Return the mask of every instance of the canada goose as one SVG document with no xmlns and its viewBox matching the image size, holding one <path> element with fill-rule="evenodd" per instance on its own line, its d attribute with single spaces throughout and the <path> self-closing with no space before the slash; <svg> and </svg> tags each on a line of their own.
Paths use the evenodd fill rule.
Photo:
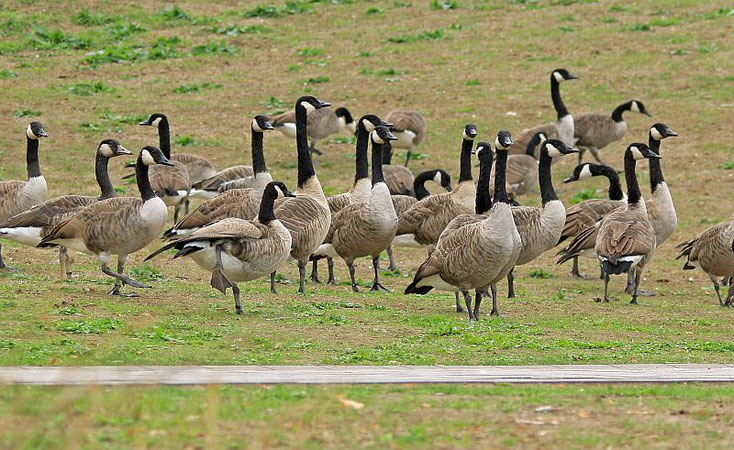
<svg viewBox="0 0 734 450">
<path fill-rule="evenodd" d="M 170 161 L 173 165 L 154 165 L 149 170 L 150 183 L 156 195 L 162 198 L 166 206 L 174 206 L 174 222 L 177 222 L 181 206 L 187 202 L 192 183 L 186 166 L 182 161 L 178 161 L 171 156 L 170 133 L 168 119 L 164 114 L 154 113 L 145 121 L 141 122 L 139 126 L 154 126 L 158 128 L 160 150 L 162 151 L 166 159 Z M 184 213 L 188 213 L 187 208 Z"/>
<path fill-rule="evenodd" d="M 392 148 L 389 141 L 385 143 L 383 150 L 383 171 L 386 183 L 392 195 L 406 195 L 415 197 L 415 193 L 413 189 L 414 179 L 413 173 L 405 166 L 391 165 L 392 153 Z"/>
<path fill-rule="evenodd" d="M 398 228 L 393 245 L 418 246 L 429 246 L 429 252 L 436 243 L 441 233 L 452 219 L 460 214 L 471 214 L 475 205 L 476 187 L 472 179 L 471 164 L 472 145 L 477 133 L 476 127 L 471 123 L 464 127 L 460 160 L 460 174 L 457 188 L 450 192 L 430 196 L 421 200 L 398 217 Z"/>
<path fill-rule="evenodd" d="M 547 138 L 556 138 L 561 140 L 568 146 L 573 146 L 574 142 L 574 118 L 567 109 L 561 97 L 560 90 L 560 83 L 569 80 L 578 79 L 576 75 L 570 73 L 565 69 L 557 69 L 552 72 L 550 76 L 551 96 L 555 110 L 557 114 L 557 119 L 555 122 L 537 126 L 533 128 L 523 130 L 517 138 L 513 139 L 514 143 L 511 153 L 516 154 L 521 153 L 525 151 L 529 142 L 537 132 L 543 132 Z"/>
<path fill-rule="evenodd" d="M 426 124 L 422 115 L 418 111 L 402 110 L 394 110 L 388 114 L 386 121 L 393 124 L 391 130 L 398 139 L 390 146 L 396 148 L 406 149 L 407 153 L 405 165 L 407 167 L 412 156 L 413 151 L 422 141 L 426 132 Z"/>
<path fill-rule="evenodd" d="M 517 154 L 508 156 L 506 178 L 508 185 L 507 191 L 511 197 L 526 194 L 537 185 L 538 179 L 538 161 L 535 156 L 535 151 L 538 145 L 548 138 L 541 132 L 537 132 L 527 145 L 525 154 Z M 490 179 L 490 189 L 493 194 L 492 186 L 494 182 Z"/>
<path fill-rule="evenodd" d="M 156 147 L 146 146 L 141 150 L 136 163 L 136 179 L 141 198 L 121 197 L 112 198 L 90 204 L 74 215 L 57 224 L 41 241 L 37 247 L 47 247 L 59 245 L 84 253 L 97 256 L 103 273 L 115 278 L 115 284 L 110 295 L 122 295 L 120 290 L 123 283 L 136 288 L 148 288 L 150 287 L 124 275 L 124 265 L 129 254 L 139 251 L 159 236 L 167 220 L 167 208 L 163 200 L 156 196 L 149 179 L 149 167 L 157 164 L 172 165 L 162 151 Z M 117 272 L 112 271 L 108 266 L 111 255 L 118 255 Z"/>
<path fill-rule="evenodd" d="M 588 149 L 600 164 L 605 164 L 600 160 L 599 151 L 611 143 L 620 140 L 625 134 L 627 130 L 627 125 L 623 117 L 623 113 L 627 111 L 637 112 L 645 115 L 650 116 L 643 103 L 637 100 L 631 100 L 616 107 L 610 116 L 607 114 L 584 114 L 575 117 L 575 127 L 574 136 L 577 140 L 575 145 L 580 149 L 577 161 L 581 164 L 584 152 Z"/>
<path fill-rule="evenodd" d="M 267 172 L 262 151 L 262 132 L 266 130 L 275 130 L 265 115 L 256 115 L 251 123 L 251 130 L 253 130 L 252 155 L 253 166 L 241 165 L 235 165 L 219 171 L 212 176 L 197 183 L 192 183 L 192 188 L 191 197 L 197 197 L 209 199 L 216 197 L 219 193 L 234 189 L 242 189 L 254 187 L 257 170 L 261 172 Z M 260 137 L 259 147 L 257 147 L 254 141 L 255 137 Z M 263 188 L 269 181 L 263 181 L 262 186 Z M 257 136 L 253 133 L 260 133 Z M 262 194 L 262 190 L 258 194 Z"/>
<path fill-rule="evenodd" d="M 309 113 L 307 126 L 308 132 L 308 136 L 311 140 L 309 150 L 321 156 L 322 152 L 315 147 L 318 141 L 337 133 L 341 133 L 354 135 L 356 131 L 356 125 L 351 114 L 347 108 L 341 107 L 334 110 L 329 107 L 325 107 L 318 110 L 318 112 Z M 291 110 L 268 118 L 274 127 L 286 137 L 295 138 L 297 133 L 296 120 L 295 111 Z"/>
<path fill-rule="evenodd" d="M 311 258 L 340 256 L 348 266 L 353 292 L 359 292 L 355 277 L 354 259 L 371 255 L 374 269 L 374 281 L 370 291 L 387 290 L 379 281 L 379 255 L 390 246 L 397 228 L 397 216 L 394 209 L 390 193 L 384 181 L 382 170 L 382 158 L 383 144 L 389 140 L 398 140 L 387 127 L 380 125 L 371 133 L 372 149 L 372 185 L 369 197 L 363 201 L 353 202 L 332 216 L 331 226 L 324 242 Z"/>
<path fill-rule="evenodd" d="M 243 314 L 240 297 L 238 282 L 255 280 L 268 274 L 280 267 L 288 258 L 292 243 L 291 234 L 275 216 L 273 210 L 274 202 L 278 196 L 293 197 L 283 182 L 271 181 L 265 187 L 260 204 L 257 219 L 245 220 L 237 218 L 227 218 L 199 229 L 187 236 L 168 244 L 146 257 L 146 261 L 171 248 L 178 250 L 173 259 L 183 256 L 191 256 L 198 265 L 212 273 L 211 286 L 224 294 L 228 288 L 232 288 L 237 314 Z"/>
<path fill-rule="evenodd" d="M 41 239 L 49 233 L 53 226 L 74 214 L 90 204 L 116 196 L 116 192 L 110 180 L 108 172 L 108 160 L 113 157 L 133 154 L 114 139 L 104 139 L 97 147 L 95 158 L 95 177 L 101 192 L 99 197 L 75 195 L 66 195 L 48 200 L 35 206 L 29 210 L 13 216 L 0 226 L 0 235 L 16 242 L 35 247 L 40 243 Z M 59 246 L 59 258 L 61 278 L 71 278 L 71 273 L 70 261 L 65 247 Z"/>
<path fill-rule="evenodd" d="M 495 186 L 496 195 L 493 204 L 489 194 L 489 173 L 492 163 L 491 147 L 488 143 L 480 142 L 477 146 L 476 152 L 480 160 L 480 187 L 477 191 L 476 212 L 485 214 L 460 215 L 453 219 L 443 232 L 434 252 L 423 262 L 415 274 L 413 282 L 406 288 L 405 294 L 425 294 L 434 288 L 462 293 L 469 313 L 469 320 L 478 321 L 482 296 L 491 286 L 493 298 L 493 306 L 492 315 L 498 315 L 495 283 L 506 276 L 520 253 L 521 241 L 513 219 L 509 200 L 506 194 L 504 175 L 506 156 L 505 144 L 500 145 L 497 155 Z M 471 288 L 475 290 L 476 299 L 472 309 L 470 293 Z M 502 132 L 505 136 L 509 140 L 509 133 Z"/>
<path fill-rule="evenodd" d="M 645 144 L 639 143 L 633 143 L 626 148 L 624 159 L 624 166 L 628 200 L 627 205 L 615 210 L 605 217 L 597 224 L 598 230 L 595 246 L 595 250 L 604 270 L 604 301 L 609 302 L 608 291 L 609 275 L 634 272 L 634 287 L 630 304 L 637 304 L 637 300 L 640 278 L 646 264 L 651 257 L 656 247 L 655 231 L 649 219 L 645 201 L 642 198 L 635 171 L 636 161 L 643 158 L 658 158 L 660 157 Z"/>
<path fill-rule="evenodd" d="M 609 182 L 608 199 L 589 199 L 569 207 L 566 211 L 566 221 L 563 231 L 559 240 L 559 244 L 577 235 L 588 227 L 592 227 L 599 220 L 615 209 L 626 205 L 626 200 L 619 180 L 619 176 L 616 170 L 608 166 L 589 163 L 585 163 L 576 166 L 572 175 L 564 180 L 564 184 L 595 176 L 606 176 Z M 575 278 L 586 278 L 579 273 L 578 256 L 572 256 L 573 261 L 572 274 Z M 581 255 L 597 258 L 592 248 L 587 251 Z M 565 250 L 561 250 L 557 256 L 565 255 Z"/>
<path fill-rule="evenodd" d="M 298 261 L 299 273 L 299 293 L 305 293 L 305 268 L 310 256 L 324 241 L 329 230 L 331 216 L 328 203 L 314 169 L 310 151 L 308 145 L 308 115 L 330 105 L 311 96 L 303 96 L 296 101 L 295 108 L 296 132 L 296 142 L 298 155 L 298 180 L 295 198 L 279 199 L 275 205 L 275 215 L 291 233 L 292 239 L 291 257 Z M 271 272 L 271 291 L 275 293 L 275 272 Z"/>
<path fill-rule="evenodd" d="M 343 208 L 355 202 L 360 202 L 368 200 L 372 189 L 372 184 L 369 177 L 368 152 L 370 133 L 379 125 L 389 126 L 392 125 L 384 121 L 374 114 L 369 114 L 361 117 L 357 123 L 357 136 L 355 148 L 355 177 L 353 185 L 348 192 L 329 196 L 327 200 L 332 217 Z M 327 283 L 332 285 L 336 284 L 333 267 L 333 258 L 327 255 L 327 260 L 329 276 Z M 312 266 L 311 280 L 316 283 L 320 283 L 318 276 L 318 260 L 314 258 Z"/>
<path fill-rule="evenodd" d="M 250 188 L 228 190 L 211 199 L 205 201 L 192 212 L 184 217 L 171 228 L 164 233 L 164 238 L 186 235 L 199 228 L 214 222 L 227 218 L 237 218 L 245 220 L 251 219 L 257 215 L 260 203 L 265 187 L 272 179 L 266 165 L 263 153 L 263 137 L 265 130 L 271 130 L 272 126 L 261 116 L 256 116 L 251 123 L 251 150 L 253 165 L 255 171 Z"/>
<path fill-rule="evenodd" d="M 512 212 L 516 226 L 522 240 L 522 248 L 515 264 L 516 266 L 523 265 L 532 261 L 546 251 L 552 248 L 557 244 L 563 230 L 566 218 L 566 212 L 563 204 L 557 196 L 552 183 L 551 171 L 552 159 L 564 155 L 578 152 L 578 150 L 567 145 L 563 141 L 556 139 L 545 140 L 541 146 L 540 159 L 538 167 L 542 204 L 542 208 L 525 206 L 513 207 Z M 507 274 L 508 284 L 508 298 L 514 298 L 514 268 Z"/>
<path fill-rule="evenodd" d="M 26 129 L 26 151 L 27 181 L 18 181 L 14 180 L 0 181 L 0 223 L 4 222 L 14 215 L 21 213 L 46 200 L 47 192 L 47 183 L 41 172 L 38 157 L 39 139 L 48 137 L 41 123 L 35 121 L 30 123 Z M 8 269 L 2 257 L 2 244 L 0 244 L 0 269 Z"/>
<path fill-rule="evenodd" d="M 734 307 L 734 283 L 729 282 L 729 289 L 725 300 L 722 300 L 719 283 L 717 277 L 729 278 L 734 276 L 734 217 L 729 220 L 711 227 L 694 238 L 677 246 L 682 249 L 677 258 L 686 256 L 687 260 L 682 269 L 687 270 L 692 270 L 699 266 L 710 278 L 713 283 L 721 306 Z"/>
</svg>

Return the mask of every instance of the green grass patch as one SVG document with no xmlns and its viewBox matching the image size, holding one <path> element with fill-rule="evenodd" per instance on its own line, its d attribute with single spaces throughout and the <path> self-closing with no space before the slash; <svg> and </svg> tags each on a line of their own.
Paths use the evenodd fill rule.
<svg viewBox="0 0 734 450">
<path fill-rule="evenodd" d="M 17 110 L 13 112 L 13 116 L 19 118 L 33 117 L 37 117 L 42 115 L 42 112 L 37 110 L 27 109 L 20 109 L 22 110 Z"/>
<path fill-rule="evenodd" d="M 586 200 L 598 198 L 597 194 L 596 189 L 592 188 L 588 188 L 590 189 L 585 189 L 576 193 L 576 194 L 571 197 L 571 203 L 576 204 Z"/>
<path fill-rule="evenodd" d="M 460 4 L 453 0 L 431 0 L 429 4 L 429 9 L 435 11 L 442 11 L 458 9 L 460 8 Z"/>
<path fill-rule="evenodd" d="M 229 25 L 215 26 L 210 28 L 210 31 L 213 33 L 225 35 L 230 36 L 235 36 L 251 34 L 260 34 L 265 33 L 270 31 L 268 28 L 262 25 L 254 25 L 242 26 L 235 24 L 227 24 Z"/>
<path fill-rule="evenodd" d="M 222 84 L 206 82 L 199 84 L 183 84 L 173 89 L 172 92 L 178 94 L 182 94 L 197 93 L 205 90 L 218 89 L 224 88 Z"/>
<path fill-rule="evenodd" d="M 93 83 L 78 83 L 71 85 L 66 88 L 68 93 L 75 95 L 82 96 L 89 96 L 93 94 L 102 93 L 112 93 L 116 92 L 116 88 L 108 85 L 101 81 L 98 81 Z"/>
<path fill-rule="evenodd" d="M 75 334 L 103 334 L 114 330 L 119 327 L 121 322 L 117 319 L 102 318 L 98 319 L 78 319 L 74 320 L 68 319 L 64 319 L 56 321 L 56 329 L 61 332 Z"/>
</svg>

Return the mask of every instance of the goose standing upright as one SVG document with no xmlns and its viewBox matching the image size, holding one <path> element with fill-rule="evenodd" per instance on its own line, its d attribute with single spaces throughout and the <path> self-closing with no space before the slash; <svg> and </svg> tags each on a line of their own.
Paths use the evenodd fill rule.
<svg viewBox="0 0 734 450">
<path fill-rule="evenodd" d="M 305 293 L 305 269 L 310 256 L 324 241 L 329 230 L 331 215 L 328 203 L 314 168 L 308 144 L 308 131 L 307 124 L 308 116 L 313 112 L 330 105 L 311 96 L 303 96 L 297 100 L 295 106 L 298 183 L 294 198 L 279 199 L 275 205 L 275 215 L 291 233 L 292 239 L 291 257 L 297 260 L 299 269 L 299 293 Z M 275 293 L 275 272 L 271 272 L 271 291 Z"/>
<path fill-rule="evenodd" d="M 547 137 L 541 132 L 537 132 L 528 143 L 525 154 L 514 154 L 508 156 L 506 178 L 508 185 L 508 193 L 513 197 L 527 193 L 537 185 L 538 179 L 538 161 L 535 156 L 538 145 L 545 141 Z M 493 196 L 493 187 L 494 181 L 490 179 L 490 190 Z"/>
<path fill-rule="evenodd" d="M 253 164 L 254 174 L 250 188 L 228 190 L 211 199 L 205 201 L 192 212 L 183 218 L 170 229 L 164 233 L 164 238 L 169 238 L 186 235 L 199 228 L 211 223 L 227 218 L 239 218 L 245 220 L 253 219 L 258 213 L 259 207 L 265 187 L 272 179 L 265 162 L 263 151 L 263 142 L 264 132 L 273 128 L 263 116 L 256 116 L 251 123 L 251 153 Z"/>
<path fill-rule="evenodd" d="M 0 223 L 4 222 L 14 215 L 21 213 L 46 200 L 48 190 L 46 181 L 40 170 L 38 153 L 39 147 L 39 139 L 48 137 L 41 123 L 35 121 L 30 123 L 26 129 L 26 155 L 27 181 L 10 180 L 6 181 L 0 181 Z M 0 269 L 8 269 L 2 257 L 2 245 L 0 242 Z"/>
<path fill-rule="evenodd" d="M 156 196 L 149 179 L 149 167 L 158 164 L 171 166 L 172 162 L 156 147 L 146 146 L 141 151 L 136 162 L 136 179 L 141 198 L 125 197 L 116 197 L 90 204 L 74 215 L 56 225 L 41 241 L 38 246 L 42 248 L 60 245 L 84 253 L 97 256 L 103 273 L 115 279 L 115 284 L 110 295 L 122 295 L 120 291 L 123 283 L 136 288 L 146 288 L 150 287 L 124 275 L 124 266 L 128 255 L 141 250 L 159 236 L 167 220 L 167 208 L 163 200 Z M 118 255 L 117 272 L 112 271 L 108 266 L 112 255 Z"/>
<path fill-rule="evenodd" d="M 622 104 L 615 108 L 611 115 L 605 114 L 583 114 L 575 117 L 575 127 L 574 136 L 576 139 L 576 145 L 580 151 L 578 157 L 578 163 L 581 164 L 584 152 L 588 149 L 600 164 L 605 164 L 600 160 L 599 151 L 611 143 L 620 140 L 625 134 L 628 128 L 623 116 L 623 112 L 630 111 L 637 112 L 645 115 L 650 116 L 643 103 L 637 100 L 632 100 Z"/>
<path fill-rule="evenodd" d="M 311 140 L 308 150 L 321 156 L 322 152 L 316 148 L 317 142 L 339 132 L 352 135 L 356 132 L 356 125 L 351 114 L 347 108 L 343 107 L 336 108 L 335 110 L 329 107 L 325 107 L 308 114 L 307 127 L 308 136 Z M 295 138 L 297 133 L 297 120 L 295 111 L 291 110 L 284 113 L 268 117 L 274 128 L 286 137 Z"/>
<path fill-rule="evenodd" d="M 110 180 L 108 170 L 108 163 L 110 158 L 133 154 L 114 139 L 106 139 L 101 141 L 97 148 L 95 158 L 95 177 L 101 192 L 99 197 L 76 195 L 66 195 L 54 198 L 37 205 L 29 210 L 13 216 L 0 226 L 0 235 L 16 242 L 35 247 L 49 233 L 53 226 L 71 216 L 90 204 L 116 196 L 116 192 Z M 60 273 L 62 279 L 71 277 L 71 261 L 65 246 L 59 246 L 59 257 Z"/>
<path fill-rule="evenodd" d="M 538 167 L 540 188 L 541 192 L 542 208 L 523 206 L 513 207 L 512 211 L 516 226 L 522 240 L 522 249 L 516 261 L 515 266 L 526 264 L 534 260 L 543 253 L 556 245 L 564 228 L 566 213 L 565 207 L 556 194 L 552 182 L 551 171 L 552 159 L 564 155 L 578 152 L 578 150 L 567 145 L 563 141 L 556 139 L 545 140 L 541 146 L 540 159 Z M 508 298 L 514 298 L 514 267 L 507 275 L 508 285 Z"/>
<path fill-rule="evenodd" d="M 340 256 L 348 266 L 353 292 L 359 292 L 355 276 L 354 260 L 359 257 L 372 256 L 374 279 L 371 291 L 388 290 L 379 282 L 379 255 L 390 246 L 397 228 L 397 218 L 390 193 L 384 180 L 382 171 L 383 145 L 387 140 L 398 140 L 387 127 L 380 125 L 371 132 L 372 150 L 372 185 L 369 197 L 365 201 L 354 202 L 337 212 L 332 218 L 331 225 L 324 244 L 315 252 L 312 258 Z"/>
<path fill-rule="evenodd" d="M 173 258 L 190 255 L 198 265 L 212 273 L 211 286 L 224 294 L 228 288 L 232 288 L 237 314 L 243 314 L 237 282 L 254 280 L 273 272 L 285 262 L 290 252 L 292 242 L 290 233 L 275 216 L 273 210 L 274 201 L 280 196 L 289 197 L 293 196 L 282 182 L 271 181 L 266 186 L 260 203 L 258 217 L 253 220 L 245 220 L 237 218 L 227 218 L 198 229 L 191 234 L 166 245 L 147 257 L 146 261 L 169 249 L 174 248 L 178 251 Z"/>
<path fill-rule="evenodd" d="M 609 182 L 608 199 L 588 199 L 567 208 L 565 225 L 558 244 L 576 236 L 588 227 L 593 227 L 595 223 L 615 209 L 626 205 L 626 199 L 622 189 L 617 171 L 609 166 L 589 163 L 585 163 L 576 166 L 572 175 L 564 180 L 564 184 L 595 176 L 605 176 Z M 581 279 L 586 278 L 579 273 L 578 259 L 579 255 L 568 255 L 573 259 L 572 276 Z M 566 249 L 558 252 L 557 256 L 561 256 L 558 262 L 560 265 L 569 259 L 565 257 Z M 597 258 L 592 248 L 581 253 L 581 255 Z"/>
<path fill-rule="evenodd" d="M 386 121 L 393 124 L 391 130 L 398 140 L 392 143 L 392 147 L 406 149 L 407 151 L 405 166 L 407 167 L 411 159 L 413 150 L 421 143 L 426 133 L 426 125 L 425 120 L 419 112 L 408 110 L 394 110 L 388 114 Z"/>
<path fill-rule="evenodd" d="M 557 118 L 556 122 L 546 124 L 523 130 L 520 134 L 514 141 L 513 148 L 510 153 L 517 154 L 525 151 L 529 142 L 537 132 L 542 132 L 548 138 L 557 138 L 564 142 L 567 146 L 572 147 L 574 144 L 574 118 L 566 107 L 561 97 L 560 90 L 560 83 L 569 80 L 578 79 L 576 75 L 570 73 L 565 69 L 560 68 L 553 71 L 550 76 L 551 96 Z"/>
<path fill-rule="evenodd" d="M 609 275 L 633 272 L 634 282 L 631 304 L 637 304 L 638 291 L 641 275 L 647 262 L 651 257 L 656 247 L 655 231 L 649 219 L 646 204 L 642 197 L 635 171 L 636 161 L 645 158 L 660 158 L 647 145 L 640 143 L 633 143 L 626 148 L 624 159 L 624 166 L 628 200 L 627 205 L 615 210 L 605 217 L 597 224 L 598 230 L 595 246 L 595 250 L 604 270 L 604 301 L 609 303 L 608 291 Z"/>
</svg>

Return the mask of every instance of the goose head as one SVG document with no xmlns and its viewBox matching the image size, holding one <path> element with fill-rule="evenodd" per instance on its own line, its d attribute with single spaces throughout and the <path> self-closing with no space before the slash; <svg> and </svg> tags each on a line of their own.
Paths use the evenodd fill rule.
<svg viewBox="0 0 734 450">
<path fill-rule="evenodd" d="M 482 141 L 483 142 L 479 142 L 473 152 L 477 157 L 480 161 L 481 160 L 489 154 L 492 154 L 492 149 L 490 144 Z"/>
<path fill-rule="evenodd" d="M 603 174 L 600 170 L 603 166 L 597 164 L 589 163 L 584 163 L 576 166 L 571 176 L 563 180 L 564 183 L 568 183 L 591 177 Z"/>
<path fill-rule="evenodd" d="M 358 122 L 358 125 L 368 132 L 371 133 L 376 127 L 381 125 L 389 128 L 393 127 L 393 124 L 384 121 L 376 115 L 372 114 L 362 115 Z"/>
<path fill-rule="evenodd" d="M 286 186 L 283 182 L 279 181 L 272 181 L 267 184 L 264 192 L 270 194 L 274 199 L 280 197 L 296 197 Z"/>
<path fill-rule="evenodd" d="M 501 130 L 503 131 L 498 132 L 497 136 L 495 140 L 495 147 L 498 151 L 503 150 L 501 151 L 506 151 L 513 143 L 510 132 L 505 130 Z"/>
<path fill-rule="evenodd" d="M 121 145 L 120 142 L 115 139 L 103 139 L 99 144 L 97 150 L 98 153 L 107 158 L 110 158 L 118 156 L 128 156 L 134 154 L 132 152 Z"/>
<path fill-rule="evenodd" d="M 551 76 L 556 82 L 560 83 L 569 80 L 577 79 L 578 77 L 577 75 L 570 73 L 565 69 L 559 68 L 552 72 Z"/>
<path fill-rule="evenodd" d="M 35 121 L 29 124 L 26 130 L 26 134 L 29 139 L 36 140 L 40 138 L 47 138 L 48 136 L 44 129 L 43 125 L 39 122 Z"/>
<path fill-rule="evenodd" d="M 145 166 L 150 166 L 158 164 L 168 166 L 173 166 L 173 163 L 169 159 L 165 157 L 163 153 L 159 148 L 152 146 L 146 146 L 141 150 L 139 158 Z"/>
<path fill-rule="evenodd" d="M 267 130 L 274 130 L 273 126 L 265 115 L 256 115 L 253 119 L 251 123 L 251 127 L 253 131 L 258 132 L 263 132 Z"/>
<path fill-rule="evenodd" d="M 647 144 L 641 143 L 632 143 L 627 147 L 626 151 L 626 155 L 630 153 L 635 160 L 654 158 L 660 160 L 660 156 L 649 148 Z"/>
<path fill-rule="evenodd" d="M 167 121 L 167 119 L 165 115 L 161 113 L 153 113 L 148 119 L 144 121 L 139 123 L 140 126 L 153 126 L 157 127 L 162 121 Z"/>
<path fill-rule="evenodd" d="M 432 178 L 435 183 L 439 184 L 442 188 L 448 192 L 451 192 L 452 188 L 450 175 L 443 169 L 436 169 L 434 177 Z"/>
<path fill-rule="evenodd" d="M 313 96 L 307 95 L 299 98 L 296 102 L 296 107 L 301 106 L 306 110 L 307 114 L 318 109 L 331 106 L 331 104 L 326 102 L 322 102 Z"/>
<path fill-rule="evenodd" d="M 641 101 L 637 100 L 632 100 L 630 103 L 630 111 L 639 113 L 650 117 L 651 115 L 646 109 L 644 105 Z"/>
<path fill-rule="evenodd" d="M 352 135 L 356 134 L 356 123 L 353 118 L 349 110 L 345 107 L 338 107 L 334 112 L 337 117 L 340 129 L 347 133 L 352 134 Z"/>
<path fill-rule="evenodd" d="M 659 141 L 664 139 L 668 137 L 677 137 L 678 133 L 675 132 L 671 129 L 664 123 L 655 123 L 650 129 L 649 134 L 652 139 Z"/>
<path fill-rule="evenodd" d="M 478 133 L 476 126 L 473 124 L 467 124 L 464 129 L 463 134 L 463 138 L 467 140 L 473 140 L 477 137 Z"/>
<path fill-rule="evenodd" d="M 371 138 L 374 143 L 380 144 L 384 144 L 388 141 L 394 141 L 399 139 L 389 130 L 389 128 L 383 125 L 379 125 L 373 130 L 371 134 Z"/>
<path fill-rule="evenodd" d="M 556 139 L 549 139 L 544 142 L 541 147 L 541 155 L 545 154 L 552 158 L 568 154 L 577 153 L 580 151 L 578 149 L 571 147 L 567 145 L 560 140 Z"/>
</svg>

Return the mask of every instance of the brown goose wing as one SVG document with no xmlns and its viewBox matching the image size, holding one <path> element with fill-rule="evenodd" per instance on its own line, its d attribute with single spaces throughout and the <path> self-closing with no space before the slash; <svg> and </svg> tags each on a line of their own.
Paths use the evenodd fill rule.
<svg viewBox="0 0 734 450">
<path fill-rule="evenodd" d="M 577 140 L 577 146 L 602 148 L 610 143 L 621 138 L 624 133 L 620 131 L 625 129 L 616 128 L 618 127 L 609 115 L 601 114 L 585 114 L 583 115 L 574 117 L 574 136 Z"/>
<path fill-rule="evenodd" d="M 14 215 L 22 212 L 23 208 L 20 208 L 17 199 L 17 194 L 22 190 L 26 183 L 25 181 L 13 180 L 5 181 L 0 182 L 0 220 L 5 220 Z"/>
<path fill-rule="evenodd" d="M 619 257 L 634 255 L 649 255 L 655 248 L 655 235 L 651 225 L 645 214 L 640 211 L 635 211 L 635 214 L 629 214 L 629 210 L 620 210 L 612 213 L 603 221 L 598 234 L 595 248 L 597 253 L 604 256 L 615 264 Z"/>
<path fill-rule="evenodd" d="M 212 163 L 206 159 L 199 156 L 188 154 L 177 153 L 172 156 L 172 160 L 182 162 L 186 168 L 189 178 L 189 180 L 192 185 L 200 182 L 216 174 L 216 170 Z"/>
<path fill-rule="evenodd" d="M 385 165 L 383 168 L 384 178 L 389 190 L 392 195 L 414 195 L 413 188 L 414 177 L 411 171 L 407 167 L 398 165 Z"/>
<path fill-rule="evenodd" d="M 348 205 L 337 212 L 331 217 L 331 224 L 327 235 L 324 241 L 326 243 L 331 243 L 335 232 L 350 223 L 359 212 L 365 203 L 361 202 L 356 202 Z"/>
<path fill-rule="evenodd" d="M 407 110 L 394 110 L 388 114 L 386 121 L 394 125 L 394 129 L 399 131 L 406 130 L 412 131 L 415 135 L 412 143 L 417 146 L 422 141 L 425 136 L 426 128 L 425 120 L 419 112 Z"/>
<path fill-rule="evenodd" d="M 221 170 L 210 177 L 197 183 L 193 183 L 193 187 L 203 189 L 216 189 L 224 183 L 242 178 L 254 176 L 254 172 L 252 166 L 241 165 L 237 165 Z"/>
<path fill-rule="evenodd" d="M 513 143 L 508 150 L 510 154 L 522 154 L 526 153 L 528 142 L 539 132 L 543 132 L 547 139 L 557 138 L 558 137 L 555 123 L 549 123 L 541 125 L 535 127 L 523 130 L 517 137 L 512 136 Z M 540 144 L 536 149 L 536 159 L 538 156 L 538 151 Z"/>
<path fill-rule="evenodd" d="M 336 213 L 347 206 L 351 203 L 351 193 L 342 193 L 327 197 L 327 202 L 329 206 L 330 211 L 332 215 Z"/>
<path fill-rule="evenodd" d="M 391 197 L 397 216 L 399 216 L 409 209 L 419 201 L 414 197 L 403 195 L 392 195 Z"/>
<path fill-rule="evenodd" d="M 155 165 L 149 168 L 149 177 L 151 185 L 157 195 L 174 195 L 178 190 L 188 191 L 191 185 L 188 173 L 184 164 L 179 161 L 173 161 L 174 166 Z"/>
<path fill-rule="evenodd" d="M 624 206 L 627 202 L 614 200 L 601 200 L 594 199 L 581 202 L 568 208 L 566 212 L 566 220 L 559 243 L 564 241 L 569 238 L 575 236 L 588 227 L 592 226 L 602 218 L 616 209 Z"/>
<path fill-rule="evenodd" d="M 73 195 L 66 195 L 49 200 L 29 210 L 11 217 L 8 221 L 0 226 L 1 227 L 42 227 L 54 225 L 74 214 L 86 206 L 99 201 L 96 197 Z"/>
<path fill-rule="evenodd" d="M 295 109 L 291 109 L 280 114 L 268 117 L 269 122 L 275 127 L 283 125 L 287 123 L 295 123 Z"/>
<path fill-rule="evenodd" d="M 188 229 L 202 227 L 213 222 L 228 218 L 237 218 L 247 220 L 253 219 L 257 215 L 259 208 L 259 204 L 253 200 L 252 189 L 239 189 L 225 192 L 212 199 L 208 200 L 201 204 L 198 208 L 182 219 L 174 226 L 174 229 Z"/>
<path fill-rule="evenodd" d="M 398 226 L 396 235 L 415 233 L 419 224 L 435 213 L 436 209 L 446 202 L 451 202 L 450 193 L 443 193 L 430 196 L 419 201 L 398 217 Z"/>
</svg>

